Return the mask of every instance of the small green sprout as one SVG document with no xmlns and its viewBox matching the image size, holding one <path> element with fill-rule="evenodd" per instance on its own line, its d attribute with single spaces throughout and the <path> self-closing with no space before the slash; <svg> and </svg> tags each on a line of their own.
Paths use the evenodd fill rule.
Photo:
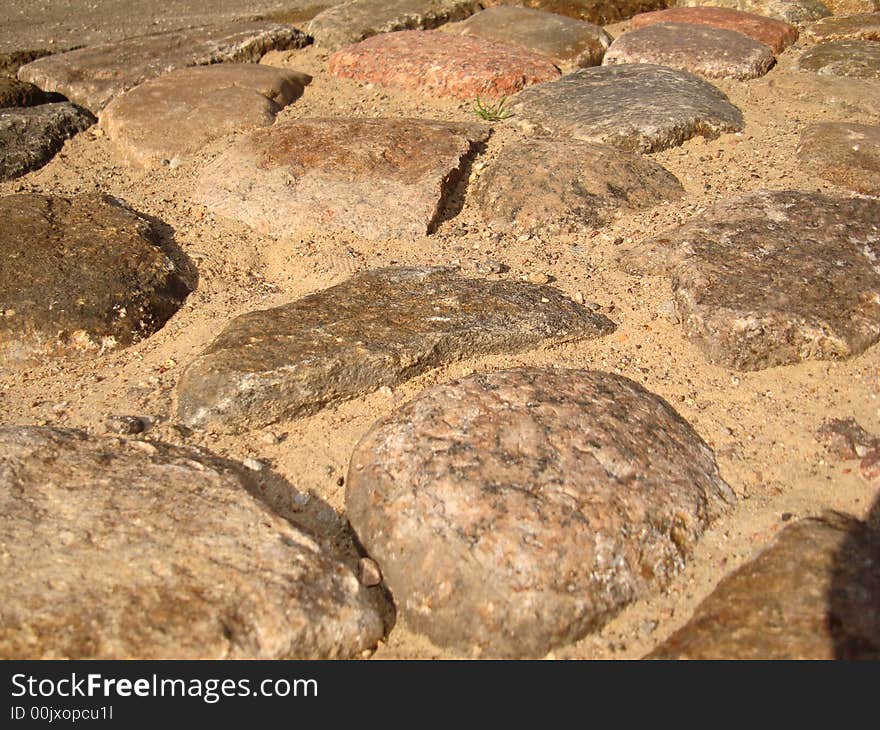
<svg viewBox="0 0 880 730">
<path fill-rule="evenodd" d="M 503 97 L 495 105 L 484 104 L 478 95 L 473 111 L 474 114 L 487 121 L 501 121 L 511 116 L 511 112 L 504 107 L 508 97 Z"/>
</svg>

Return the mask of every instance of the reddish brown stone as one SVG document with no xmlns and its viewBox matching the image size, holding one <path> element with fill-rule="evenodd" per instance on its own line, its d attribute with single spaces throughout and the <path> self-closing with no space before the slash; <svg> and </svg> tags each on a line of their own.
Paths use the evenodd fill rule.
<svg viewBox="0 0 880 730">
<path fill-rule="evenodd" d="M 817 436 L 827 447 L 831 455 L 838 459 L 849 460 L 866 455 L 869 450 L 878 447 L 878 440 L 862 428 L 852 417 L 845 419 L 831 419 L 823 423 L 817 432 Z"/>
<path fill-rule="evenodd" d="M 515 93 L 526 86 L 555 79 L 560 75 L 559 69 L 546 57 L 520 46 L 434 31 L 402 31 L 373 37 L 337 52 L 329 59 L 329 70 L 335 76 L 402 88 L 438 96 L 470 100 L 479 96 L 496 98 Z"/>
<path fill-rule="evenodd" d="M 205 168 L 193 192 L 194 198 L 219 213 L 241 221 L 258 230 L 279 236 L 310 229 L 345 231 L 374 239 L 413 235 L 424 235 L 435 228 L 444 204 L 460 176 L 465 159 L 471 155 L 476 144 L 488 139 L 488 129 L 483 125 L 400 118 L 310 118 L 280 122 L 242 137 Z"/>
<path fill-rule="evenodd" d="M 649 655 L 653 659 L 787 660 L 791 659 L 880 658 L 880 535 L 865 524 L 845 515 L 830 513 L 819 519 L 805 519 L 785 529 L 771 547 L 719 583 L 718 587 L 700 604 L 689 622 Z"/>
<path fill-rule="evenodd" d="M 798 30 L 793 26 L 783 21 L 729 8 L 713 7 L 677 7 L 636 15 L 631 21 L 631 28 L 636 29 L 659 23 L 688 23 L 702 25 L 739 32 L 770 47 L 775 53 L 779 53 L 798 39 Z"/>
<path fill-rule="evenodd" d="M 605 55 L 603 65 L 649 63 L 689 71 L 710 78 L 731 78 L 745 80 L 762 76 L 775 64 L 775 58 L 770 47 L 738 32 L 709 26 L 686 23 L 663 23 L 643 27 L 624 34 L 612 43 Z"/>
</svg>

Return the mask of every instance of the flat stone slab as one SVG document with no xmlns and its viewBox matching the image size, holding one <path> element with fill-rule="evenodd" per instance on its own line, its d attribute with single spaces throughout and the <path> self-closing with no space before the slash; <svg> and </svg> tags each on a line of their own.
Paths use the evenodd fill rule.
<svg viewBox="0 0 880 730">
<path fill-rule="evenodd" d="M 366 238 L 381 239 L 404 235 L 424 235 L 432 230 L 441 214 L 443 205 L 460 175 L 463 162 L 474 150 L 475 144 L 488 138 L 488 127 L 476 124 L 458 124 L 413 119 L 315 118 L 279 123 L 246 135 L 204 169 L 193 194 L 194 199 L 218 213 L 243 222 L 261 232 L 279 236 L 296 233 L 304 229 L 349 231 Z"/>
<path fill-rule="evenodd" d="M 778 54 L 797 40 L 799 34 L 797 28 L 785 22 L 764 16 L 723 7 L 676 7 L 640 14 L 632 18 L 630 28 L 637 29 L 660 23 L 688 23 L 713 27 L 738 32 L 766 45 Z"/>
<path fill-rule="evenodd" d="M 880 79 L 880 43 L 875 41 L 855 40 L 839 40 L 819 44 L 804 52 L 798 60 L 798 68 L 803 71 L 810 71 L 824 75 L 843 76 L 867 79 Z"/>
<path fill-rule="evenodd" d="M 247 470 L 193 449 L 182 449 L 154 442 L 91 438 L 78 431 L 29 427 L 0 427 L 0 534 L 3 602 L 0 608 L 0 659 L 299 659 L 353 657 L 376 644 L 384 633 L 382 620 L 352 572 L 318 545 L 313 537 L 274 514 L 248 493 Z"/>
<path fill-rule="evenodd" d="M 805 28 L 805 35 L 812 40 L 820 42 L 838 40 L 849 40 L 880 41 L 880 12 L 865 13 L 849 16 L 836 16 L 825 18 L 811 24 Z"/>
<path fill-rule="evenodd" d="M 280 110 L 300 97 L 312 77 L 296 71 L 253 64 L 226 63 L 180 69 L 146 82 L 115 98 L 100 114 L 101 124 L 129 162 L 144 167 L 153 167 L 179 159 L 198 150 L 213 140 L 233 132 L 271 125 Z"/>
<path fill-rule="evenodd" d="M 515 43 L 548 57 L 561 68 L 570 69 L 599 65 L 612 39 L 600 26 L 553 13 L 512 6 L 494 6 L 477 13 L 464 21 L 444 28 L 453 32 L 499 42 Z"/>
<path fill-rule="evenodd" d="M 326 9 L 314 17 L 308 25 L 307 31 L 318 47 L 333 51 L 375 35 L 405 30 L 430 30 L 449 22 L 462 20 L 481 9 L 482 5 L 478 0 L 351 0 Z"/>
<path fill-rule="evenodd" d="M 435 31 L 402 31 L 372 37 L 336 52 L 329 58 L 328 69 L 334 76 L 399 88 L 434 96 L 471 100 L 481 96 L 497 98 L 513 94 L 527 86 L 559 78 L 560 72 L 549 58 L 521 46 Z"/>
<path fill-rule="evenodd" d="M 859 354 L 880 339 L 880 272 L 875 261 L 880 254 L 880 200 L 837 197 L 794 191 L 760 191 L 721 202 L 681 226 L 632 248 L 621 258 L 630 271 L 667 274 L 672 277 L 674 298 L 683 329 L 712 363 L 739 370 L 755 370 L 807 360 L 843 359 Z"/>
<path fill-rule="evenodd" d="M 602 626 L 626 605 L 663 587 L 685 564 L 705 527 L 725 509 L 733 494 L 720 477 L 711 450 L 667 402 L 626 378 L 595 371 L 524 368 L 472 376 L 430 389 L 375 424 L 355 448 L 347 477 L 346 512 L 365 549 L 380 564 L 383 576 L 409 626 L 440 645 L 493 657 L 539 657 Z"/>
<path fill-rule="evenodd" d="M 696 7 L 708 6 L 734 9 L 780 20 L 799 27 L 832 14 L 827 4 L 817 0 L 678 0 L 677 5 L 681 6 Z"/>
<path fill-rule="evenodd" d="M 0 108 L 32 106 L 57 101 L 64 101 L 59 96 L 46 94 L 34 85 L 22 82 L 14 78 L 0 76 Z"/>
<path fill-rule="evenodd" d="M 717 587 L 697 608 L 692 619 L 648 656 L 654 659 L 786 660 L 869 659 L 880 659 L 880 562 L 880 536 L 856 519 L 835 513 L 829 513 L 822 518 L 804 519 L 782 531 L 773 545 L 753 560 L 722 580 Z"/>
<path fill-rule="evenodd" d="M 662 7 L 666 4 L 666 0 L 517 0 L 517 4 L 524 5 L 534 9 L 561 15 L 601 25 L 605 25 L 628 19 L 641 12 L 652 10 Z"/>
<path fill-rule="evenodd" d="M 39 59 L 20 67 L 18 77 L 48 91 L 61 93 L 71 101 L 97 114 L 114 97 L 143 82 L 178 68 L 222 62 L 256 62 L 268 51 L 304 47 L 308 42 L 308 37 L 295 28 L 274 23 L 247 21 L 221 26 L 196 28 L 136 37 L 117 42 L 96 45 Z"/>
<path fill-rule="evenodd" d="M 0 109 L 0 180 L 13 179 L 41 167 L 50 161 L 69 138 L 91 126 L 95 120 L 89 113 L 71 104 L 65 102 L 39 105 L 34 107 Z"/>
<path fill-rule="evenodd" d="M 486 220 L 494 228 L 504 230 L 560 230 L 575 231 L 602 227 L 616 209 L 635 210 L 643 209 L 682 197 L 684 190 L 677 178 L 652 160 L 602 144 L 561 139 L 531 139 L 504 148 L 492 164 L 471 183 L 469 195 Z"/>
<path fill-rule="evenodd" d="M 880 0 L 825 0 L 825 4 L 834 15 L 839 16 L 853 16 L 851 15 L 870 13 L 876 11 L 880 11 Z"/>
<path fill-rule="evenodd" d="M 770 47 L 739 32 L 710 26 L 687 23 L 660 23 L 646 26 L 623 34 L 614 41 L 606 53 L 603 61 L 603 65 L 643 63 L 655 64 L 688 71 L 712 78 L 728 78 L 742 80 L 757 78 L 766 74 L 775 63 L 775 58 Z"/>
<path fill-rule="evenodd" d="M 384 268 L 360 274 L 343 283 L 281 307 L 248 313 L 233 320 L 212 344 L 185 371 L 179 385 L 179 417 L 191 427 L 240 430 L 312 413 L 326 406 L 365 394 L 384 386 L 394 386 L 425 371 L 467 357 L 496 353 L 512 353 L 539 346 L 544 341 L 559 342 L 600 336 L 614 330 L 613 322 L 573 302 L 555 288 L 510 281 L 485 281 L 463 278 L 451 270 L 424 268 Z"/>
<path fill-rule="evenodd" d="M 805 168 L 836 184 L 867 195 L 880 196 L 880 126 L 840 122 L 836 123 L 817 123 L 806 127 L 802 133 L 798 149 L 798 156 Z"/>
<path fill-rule="evenodd" d="M 676 146 L 697 135 L 712 139 L 723 133 L 741 131 L 744 126 L 742 114 L 728 99 L 724 93 L 707 81 L 688 72 L 650 64 L 621 64 L 578 70 L 556 81 L 529 88 L 517 95 L 509 107 L 523 127 L 571 136 L 580 140 L 606 143 L 632 152 L 652 152 Z"/>
<path fill-rule="evenodd" d="M 149 221 L 102 196 L 78 196 L 71 199 L 33 194 L 18 194 L 0 197 L 0 262 L 0 361 L 4 366 L 59 355 L 95 354 L 129 344 L 158 330 L 183 302 L 191 287 L 158 242 L 158 237 Z"/>
</svg>

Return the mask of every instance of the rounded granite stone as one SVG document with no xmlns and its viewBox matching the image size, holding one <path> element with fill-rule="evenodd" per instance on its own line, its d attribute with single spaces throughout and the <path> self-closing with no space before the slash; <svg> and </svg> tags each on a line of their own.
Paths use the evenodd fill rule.
<svg viewBox="0 0 880 730">
<path fill-rule="evenodd" d="M 346 511 L 363 545 L 376 561 L 408 625 L 441 645 L 489 657 L 537 657 L 600 627 L 627 604 L 665 585 L 684 565 L 705 527 L 726 508 L 733 494 L 720 477 L 711 450 L 669 404 L 631 380 L 604 372 L 524 368 L 476 375 L 432 388 L 375 424 L 354 449 L 347 480 Z"/>
</svg>

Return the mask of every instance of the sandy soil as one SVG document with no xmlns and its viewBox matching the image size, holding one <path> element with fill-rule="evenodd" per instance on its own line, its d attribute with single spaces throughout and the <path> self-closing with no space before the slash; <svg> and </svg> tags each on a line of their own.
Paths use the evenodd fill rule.
<svg viewBox="0 0 880 730">
<path fill-rule="evenodd" d="M 0 184 L 0 194 L 29 191 L 65 194 L 105 191 L 126 201 L 135 209 L 162 219 L 173 228 L 175 240 L 199 268 L 199 286 L 161 332 L 131 348 L 88 362 L 49 362 L 21 374 L 0 373 L 0 422 L 75 427 L 103 434 L 105 417 L 114 414 L 148 415 L 156 420 L 149 438 L 204 447 L 229 458 L 258 458 L 299 490 L 315 493 L 341 512 L 348 458 L 355 444 L 374 421 L 430 385 L 470 373 L 520 365 L 596 368 L 624 374 L 669 400 L 715 450 L 722 473 L 739 497 L 738 506 L 707 533 L 688 569 L 665 591 L 628 608 L 600 632 L 555 652 L 555 658 L 637 658 L 686 622 L 696 604 L 728 573 L 763 548 L 786 521 L 838 508 L 863 518 L 877 495 L 848 465 L 829 461 L 813 434 L 825 418 L 854 416 L 867 430 L 880 433 L 879 346 L 845 363 L 815 362 L 743 374 L 710 365 L 662 313 L 672 291 L 664 278 L 628 276 L 614 265 L 618 250 L 686 219 L 721 198 L 760 188 L 818 190 L 847 194 L 800 168 L 794 153 L 801 127 L 811 121 L 832 119 L 880 124 L 880 110 L 869 106 L 868 90 L 880 99 L 880 83 L 854 89 L 849 102 L 829 100 L 813 76 L 790 70 L 797 51 L 788 50 L 768 77 L 757 81 L 717 83 L 745 113 L 746 132 L 709 141 L 700 138 L 652 157 L 678 176 L 688 192 L 682 201 L 636 215 L 622 215 L 603 231 L 545 239 L 498 236 L 487 230 L 461 190 L 450 206 L 450 217 L 432 237 L 378 242 L 305 230 L 281 241 L 263 237 L 242 226 L 218 218 L 186 199 L 200 166 L 230 142 L 223 140 L 176 168 L 146 173 L 126 168 L 115 155 L 112 143 L 95 127 L 70 141 L 50 165 L 17 181 Z M 619 327 L 610 337 L 511 356 L 470 359 L 423 375 L 391 392 L 379 392 L 307 418 L 280 423 L 264 431 L 240 436 L 188 432 L 175 427 L 175 387 L 183 368 L 236 314 L 277 305 L 339 282 L 357 271 L 389 264 L 460 264 L 466 273 L 485 258 L 501 261 L 511 268 L 501 278 L 547 272 L 562 291 L 599 303 Z M 280 119 L 314 116 L 412 116 L 472 121 L 471 104 L 441 101 L 335 79 L 326 75 L 326 57 L 309 48 L 264 59 L 305 71 L 316 77 L 303 98 L 282 113 Z M 400 619 L 375 658 L 426 658 L 455 656 L 411 632 Z M 474 166 L 474 174 L 506 144 L 515 144 L 521 135 L 511 120 L 497 124 L 487 149 Z M 611 26 L 613 36 L 626 25 Z"/>
</svg>

